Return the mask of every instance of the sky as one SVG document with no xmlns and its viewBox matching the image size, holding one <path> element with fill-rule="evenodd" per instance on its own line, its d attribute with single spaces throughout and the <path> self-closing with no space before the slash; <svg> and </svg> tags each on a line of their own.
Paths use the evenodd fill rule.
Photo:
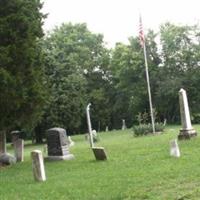
<svg viewBox="0 0 200 200">
<path fill-rule="evenodd" d="M 55 27 L 67 22 L 78 23 L 86 23 L 89 30 L 94 33 L 100 33 L 104 35 L 104 40 L 109 47 L 114 47 L 116 42 L 120 42 L 127 43 L 130 36 L 137 36 L 139 27 L 139 14 L 141 13 L 143 22 L 144 32 L 151 29 L 158 31 L 160 24 L 169 21 L 178 25 L 188 24 L 189 25 L 193 25 L 200 22 L 200 0 L 42 0 L 44 4 L 42 12 L 49 14 L 46 20 L 45 18 L 44 28 L 45 32 L 51 30 Z"/>
</svg>

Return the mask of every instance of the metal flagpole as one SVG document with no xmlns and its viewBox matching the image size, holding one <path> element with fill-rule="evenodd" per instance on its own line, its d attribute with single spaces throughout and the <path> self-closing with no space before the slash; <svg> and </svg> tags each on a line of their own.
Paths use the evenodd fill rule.
<svg viewBox="0 0 200 200">
<path fill-rule="evenodd" d="M 145 64 L 145 68 L 147 83 L 148 92 L 149 100 L 150 112 L 151 116 L 152 128 L 154 134 L 155 132 L 155 128 L 154 119 L 153 112 L 152 101 L 151 94 L 150 83 L 149 78 L 148 65 L 146 51 L 145 39 L 143 31 L 142 23 L 141 14 L 140 16 L 140 36 L 139 34 L 140 39 L 143 49 Z"/>
</svg>

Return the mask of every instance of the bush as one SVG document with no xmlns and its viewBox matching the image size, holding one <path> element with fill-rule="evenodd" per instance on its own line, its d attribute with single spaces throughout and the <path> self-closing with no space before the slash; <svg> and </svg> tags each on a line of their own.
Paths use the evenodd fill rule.
<svg viewBox="0 0 200 200">
<path fill-rule="evenodd" d="M 141 124 L 137 126 L 135 126 L 133 127 L 134 135 L 137 136 L 143 135 L 152 134 L 152 125 L 150 124 Z M 158 132 L 163 132 L 164 128 L 165 127 L 163 123 L 155 123 L 155 131 Z"/>
</svg>

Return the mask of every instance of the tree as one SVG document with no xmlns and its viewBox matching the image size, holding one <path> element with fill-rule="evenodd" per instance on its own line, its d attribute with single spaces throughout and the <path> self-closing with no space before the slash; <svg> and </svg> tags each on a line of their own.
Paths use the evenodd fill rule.
<svg viewBox="0 0 200 200">
<path fill-rule="evenodd" d="M 86 24 L 74 24 L 68 23 L 55 28 L 46 38 L 44 42 L 44 46 L 46 57 L 46 65 L 45 70 L 48 78 L 47 81 L 50 88 L 50 93 L 49 104 L 45 110 L 45 114 L 43 118 L 43 122 L 39 125 L 45 129 L 54 126 L 59 126 L 65 128 L 69 134 L 72 134 L 86 129 L 85 109 L 87 104 L 95 98 L 99 99 L 103 98 L 101 89 L 95 94 L 94 89 L 99 89 L 99 86 L 95 86 L 95 81 L 92 80 L 94 76 L 103 82 L 102 76 L 106 79 L 106 74 L 104 69 L 107 65 L 105 63 L 109 62 L 106 50 L 103 45 L 103 36 L 99 34 L 92 34 L 87 28 Z M 102 111 L 95 110 L 95 114 Z M 96 99 L 95 101 L 95 105 L 96 107 Z"/>
<path fill-rule="evenodd" d="M 8 130 L 18 128 L 33 128 L 40 117 L 41 113 L 41 107 L 44 101 L 44 94 L 43 76 L 42 50 L 38 40 L 43 36 L 42 26 L 43 20 L 45 16 L 40 12 L 42 5 L 39 0 L 2 0 L 0 3 L 0 126 L 2 130 Z"/>
<path fill-rule="evenodd" d="M 156 98 L 158 106 L 159 112 L 162 113 L 165 118 L 172 122 L 176 122 L 179 118 L 178 92 L 182 88 L 186 89 L 187 92 L 188 90 L 189 100 L 191 108 L 195 108 L 195 112 L 199 113 L 199 107 L 197 103 L 200 99 L 199 93 L 197 90 L 199 81 L 200 73 L 199 56 L 200 52 L 199 43 L 199 26 L 177 26 L 171 23 L 167 23 L 162 25 L 160 30 L 161 38 L 161 54 L 162 64 L 159 70 L 159 79 L 157 79 L 158 84 L 157 85 Z"/>
</svg>

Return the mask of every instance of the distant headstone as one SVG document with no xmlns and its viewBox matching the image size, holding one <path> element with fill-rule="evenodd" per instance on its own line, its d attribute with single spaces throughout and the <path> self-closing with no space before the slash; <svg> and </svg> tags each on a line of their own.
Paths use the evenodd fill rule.
<svg viewBox="0 0 200 200">
<path fill-rule="evenodd" d="M 16 140 L 20 139 L 20 134 L 21 132 L 17 130 L 11 132 L 11 138 L 13 144 Z"/>
<path fill-rule="evenodd" d="M 93 140 L 94 142 L 98 142 L 98 136 L 96 130 L 92 130 L 92 134 Z"/>
<path fill-rule="evenodd" d="M 70 136 L 67 136 L 67 143 L 70 147 L 73 146 L 74 146 L 75 142 L 72 140 Z"/>
<path fill-rule="evenodd" d="M 107 125 L 105 131 L 106 132 L 110 131 L 109 130 Z"/>
<path fill-rule="evenodd" d="M 107 156 L 105 151 L 103 147 L 92 147 L 93 152 L 95 156 L 96 160 L 107 160 Z"/>
<path fill-rule="evenodd" d="M 33 174 L 35 181 L 46 181 L 46 177 L 45 173 L 44 164 L 42 153 L 40 150 L 35 150 L 31 152 L 32 164 Z"/>
<path fill-rule="evenodd" d="M 66 133 L 65 129 L 59 128 L 53 128 L 48 130 L 47 131 L 47 141 L 48 155 L 47 159 L 50 160 L 70 160 L 74 158 L 74 155 L 69 153 L 69 145 L 67 144 Z"/>
<path fill-rule="evenodd" d="M 22 139 L 16 139 L 18 140 L 14 140 L 13 144 L 15 153 L 15 155 L 17 162 L 23 162 L 24 160 L 24 140 Z"/>
<path fill-rule="evenodd" d="M 122 119 L 122 130 L 125 130 L 126 128 L 126 126 L 125 119 Z"/>
<path fill-rule="evenodd" d="M 170 155 L 176 157 L 180 157 L 180 152 L 178 144 L 176 139 L 171 141 L 170 142 Z"/>
<path fill-rule="evenodd" d="M 2 154 L 6 153 L 6 135 L 4 131 L 0 131 L 0 154 Z"/>
<path fill-rule="evenodd" d="M 189 109 L 187 97 L 186 92 L 184 89 L 180 89 L 179 94 L 179 98 L 180 110 L 181 120 L 182 128 L 179 133 L 178 137 L 179 141 L 181 139 L 189 139 L 197 135 L 197 133 L 193 128 L 191 124 L 190 114 Z"/>
</svg>

